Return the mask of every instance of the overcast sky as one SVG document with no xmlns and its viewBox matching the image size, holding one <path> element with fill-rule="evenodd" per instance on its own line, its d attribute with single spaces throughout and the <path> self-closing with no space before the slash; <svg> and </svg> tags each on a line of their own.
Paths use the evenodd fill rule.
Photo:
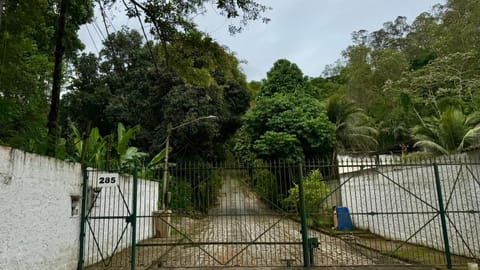
<svg viewBox="0 0 480 270">
<path fill-rule="evenodd" d="M 341 57 L 341 52 L 351 44 L 351 32 L 362 29 L 373 31 L 380 29 L 384 22 L 393 20 L 398 16 L 406 16 L 410 24 L 420 13 L 431 10 L 432 6 L 438 3 L 444 4 L 446 0 L 261 0 L 257 1 L 273 8 L 265 14 L 272 20 L 267 24 L 256 22 L 250 24 L 242 33 L 232 36 L 228 32 L 228 21 L 212 12 L 196 18 L 199 29 L 207 33 L 221 44 L 225 45 L 246 63 L 241 66 L 246 75 L 248 80 L 260 80 L 266 77 L 266 73 L 277 59 L 285 58 L 297 64 L 306 75 L 313 77 L 320 76 L 326 65 L 331 64 Z M 101 45 L 101 32 L 106 33 L 100 16 L 96 23 L 80 29 L 80 37 L 87 46 L 86 51 L 97 52 Z M 120 29 L 122 24 L 132 28 L 138 28 L 137 20 L 129 20 L 122 15 L 122 7 L 108 13 L 114 27 L 109 30 Z"/>
</svg>

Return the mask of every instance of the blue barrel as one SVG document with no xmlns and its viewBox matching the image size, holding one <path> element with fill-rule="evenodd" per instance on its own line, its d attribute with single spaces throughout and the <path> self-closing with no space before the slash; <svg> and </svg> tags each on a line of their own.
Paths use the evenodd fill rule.
<svg viewBox="0 0 480 270">
<path fill-rule="evenodd" d="M 335 209 L 338 222 L 338 225 L 337 230 L 338 230 L 346 231 L 353 230 L 353 224 L 351 218 L 349 214 L 349 211 L 347 207 L 336 207 Z"/>
</svg>

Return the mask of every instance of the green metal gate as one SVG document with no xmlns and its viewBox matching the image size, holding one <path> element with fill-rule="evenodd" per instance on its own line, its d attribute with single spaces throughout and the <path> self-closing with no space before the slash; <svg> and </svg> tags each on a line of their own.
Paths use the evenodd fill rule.
<svg viewBox="0 0 480 270">
<path fill-rule="evenodd" d="M 441 266 L 464 265 L 468 262 L 479 262 L 480 255 L 479 230 L 480 218 L 480 161 L 465 157 L 461 159 L 451 159 L 407 162 L 400 160 L 372 159 L 352 159 L 334 164 L 327 162 L 307 162 L 296 164 L 279 161 L 257 161 L 249 165 L 239 164 L 191 163 L 177 164 L 170 168 L 167 189 L 168 193 L 163 194 L 163 171 L 137 170 L 138 176 L 119 176 L 117 183 L 99 186 L 101 173 L 93 171 L 86 172 L 84 184 L 84 217 L 79 269 L 136 269 L 224 267 L 321 266 L 392 265 L 419 264 Z M 334 207 L 347 207 L 354 229 L 349 231 L 335 229 L 338 218 L 332 209 Z"/>
<path fill-rule="evenodd" d="M 454 265 L 465 266 L 467 262 L 480 262 L 480 222 L 480 160 L 465 156 L 447 157 L 431 160 L 416 160 L 410 161 L 397 158 L 352 158 L 341 161 L 335 166 L 313 162 L 306 166 L 311 169 L 318 168 L 325 172 L 332 172 L 335 177 L 325 179 L 331 192 L 322 200 L 321 208 L 336 206 L 347 207 L 355 228 L 348 231 L 336 230 L 326 226 L 319 226 L 319 238 L 321 249 L 316 249 L 314 257 L 317 265 L 370 265 L 415 264 L 430 265 L 450 268 Z M 314 212 L 308 213 L 311 218 L 318 218 L 322 213 Z M 331 256 L 338 250 L 338 256 Z"/>
<path fill-rule="evenodd" d="M 104 172 L 93 170 L 85 170 L 82 192 L 82 220 L 80 240 L 80 251 L 79 270 L 88 265 L 87 269 L 134 269 L 135 261 L 131 258 L 135 258 L 134 247 L 133 243 L 136 243 L 136 222 L 137 200 L 136 198 L 138 186 L 136 177 L 114 173 Z"/>
<path fill-rule="evenodd" d="M 302 233 L 298 209 L 283 209 L 281 203 L 283 197 L 276 193 L 288 191 L 297 177 L 293 174 L 298 173 L 298 165 L 279 165 L 275 168 L 265 165 L 254 168 L 250 166 L 220 164 L 178 164 L 170 170 L 168 185 L 168 196 L 162 195 L 162 171 L 138 171 L 139 177 L 120 176 L 115 185 L 98 187 L 98 179 L 105 173 L 93 171 L 86 172 L 84 183 L 84 210 L 83 234 L 80 268 L 91 269 L 154 269 L 162 267 L 223 267 L 227 266 L 248 267 L 304 265 L 303 240 L 307 233 L 305 225 Z M 163 197 L 170 197 L 165 209 L 161 209 Z"/>
<path fill-rule="evenodd" d="M 284 210 L 280 207 L 279 202 L 262 196 L 252 188 L 253 179 L 259 179 L 259 171 L 239 165 L 189 163 L 191 164 L 178 164 L 171 169 L 168 189 L 171 194 L 171 198 L 167 205 L 168 212 L 156 211 L 152 218 L 156 228 L 155 237 L 137 244 L 137 251 L 145 256 L 139 257 L 138 262 L 150 262 L 150 269 L 165 267 L 222 267 L 231 266 L 244 267 L 279 266 L 288 264 L 303 265 L 301 225 L 292 218 L 298 213 Z M 278 181 L 283 183 L 287 178 Z"/>
</svg>

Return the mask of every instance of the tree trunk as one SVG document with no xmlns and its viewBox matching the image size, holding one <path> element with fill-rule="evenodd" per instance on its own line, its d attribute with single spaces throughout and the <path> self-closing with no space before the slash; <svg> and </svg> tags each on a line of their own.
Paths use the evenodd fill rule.
<svg viewBox="0 0 480 270">
<path fill-rule="evenodd" d="M 64 42 L 65 30 L 66 12 L 66 8 L 68 4 L 68 0 L 61 0 L 58 21 L 58 26 L 56 32 L 55 58 L 54 65 L 53 79 L 51 97 L 50 111 L 48 117 L 48 121 L 47 125 L 48 129 L 48 136 L 47 155 L 54 156 L 55 154 L 57 140 L 59 136 L 59 130 L 58 119 L 60 100 L 60 95 L 62 75 L 62 63 L 63 57 L 65 50 Z"/>
<path fill-rule="evenodd" d="M 2 19 L 4 6 L 5 0 L 0 0 L 0 29 L 2 24 Z"/>
</svg>

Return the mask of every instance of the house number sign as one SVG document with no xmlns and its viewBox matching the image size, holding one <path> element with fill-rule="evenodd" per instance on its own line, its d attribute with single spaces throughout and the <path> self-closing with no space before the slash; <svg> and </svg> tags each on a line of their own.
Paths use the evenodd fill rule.
<svg viewBox="0 0 480 270">
<path fill-rule="evenodd" d="M 97 186 L 100 187 L 113 187 L 118 185 L 119 183 L 119 174 L 117 173 L 99 173 L 97 177 Z"/>
</svg>

